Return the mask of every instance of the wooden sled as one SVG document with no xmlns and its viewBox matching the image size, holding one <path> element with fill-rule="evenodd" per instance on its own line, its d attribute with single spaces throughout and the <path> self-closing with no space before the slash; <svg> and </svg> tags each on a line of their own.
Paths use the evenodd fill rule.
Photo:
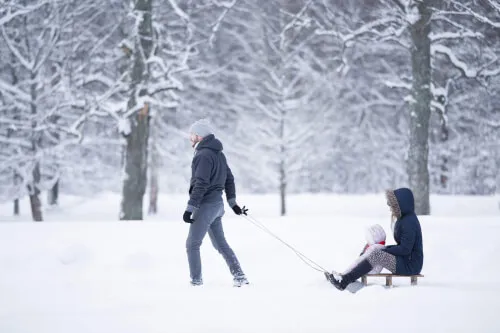
<svg viewBox="0 0 500 333">
<path fill-rule="evenodd" d="M 391 288 L 392 284 L 392 279 L 393 277 L 397 277 L 410 278 L 411 282 L 411 285 L 417 285 L 418 283 L 418 279 L 419 277 L 423 277 L 425 276 L 420 274 L 414 275 L 400 275 L 389 273 L 383 273 L 379 274 L 369 274 L 362 277 L 362 282 L 365 287 L 367 284 L 367 278 L 370 277 L 385 277 L 386 281 L 386 286 Z"/>
</svg>

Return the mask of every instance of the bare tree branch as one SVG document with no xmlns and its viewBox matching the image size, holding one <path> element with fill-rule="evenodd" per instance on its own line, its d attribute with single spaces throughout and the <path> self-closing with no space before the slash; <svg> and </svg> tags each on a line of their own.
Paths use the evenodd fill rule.
<svg viewBox="0 0 500 333">
<path fill-rule="evenodd" d="M 354 31 L 350 33 L 346 34 L 342 34 L 336 31 L 332 30 L 327 30 L 317 29 L 316 32 L 317 35 L 325 35 L 334 36 L 340 39 L 344 43 L 346 43 L 364 35 L 373 34 L 379 36 L 390 35 L 394 33 L 394 30 L 390 27 L 392 23 L 393 24 L 400 24 L 401 22 L 398 18 L 394 17 L 388 17 L 375 20 L 367 23 L 358 28 Z M 387 29 L 382 34 L 374 29 L 379 27 L 383 27 Z M 389 28 L 386 27 L 389 26 Z"/>
<path fill-rule="evenodd" d="M 209 45 L 213 46 L 213 42 L 215 38 L 215 35 L 219 29 L 220 26 L 225 17 L 232 8 L 236 5 L 239 0 L 232 0 L 231 2 L 227 3 L 222 3 L 218 1 L 213 0 L 216 5 L 220 7 L 224 7 L 223 11 L 216 21 L 213 27 L 212 28 L 211 33 L 208 40 L 209 40 Z"/>
<path fill-rule="evenodd" d="M 461 9 L 461 11 L 445 11 L 441 13 L 443 14 L 454 15 L 465 15 L 474 17 L 477 20 L 481 22 L 489 25 L 494 28 L 500 29 L 500 21 L 493 21 L 486 17 L 486 16 L 479 14 L 457 0 L 451 0 L 452 3 L 459 9 Z M 496 10 L 498 5 L 493 3 L 490 0 L 490 3 Z"/>
<path fill-rule="evenodd" d="M 403 13 L 407 10 L 406 9 L 404 5 L 398 0 L 392 0 L 392 2 L 396 4 L 400 9 Z"/>
<path fill-rule="evenodd" d="M 31 12 L 40 8 L 48 3 L 48 1 L 41 1 L 35 5 L 23 7 L 22 9 L 15 11 L 17 12 L 12 13 L 11 9 L 13 9 L 11 7 L 7 7 L 7 9 L 6 13 L 4 13 L 0 12 L 0 14 L 4 14 L 0 17 L 0 25 L 3 25 L 8 23 L 13 19 L 19 16 L 25 15 Z"/>
</svg>

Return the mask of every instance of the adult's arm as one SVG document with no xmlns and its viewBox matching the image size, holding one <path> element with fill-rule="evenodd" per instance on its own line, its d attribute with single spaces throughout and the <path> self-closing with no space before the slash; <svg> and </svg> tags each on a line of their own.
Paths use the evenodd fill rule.
<svg viewBox="0 0 500 333">
<path fill-rule="evenodd" d="M 210 184 L 210 176 L 213 162 L 210 158 L 206 156 L 201 155 L 194 158 L 194 181 L 192 189 L 190 194 L 190 198 L 188 202 L 187 211 L 192 212 L 197 209 L 200 205 L 203 198 Z"/>
</svg>

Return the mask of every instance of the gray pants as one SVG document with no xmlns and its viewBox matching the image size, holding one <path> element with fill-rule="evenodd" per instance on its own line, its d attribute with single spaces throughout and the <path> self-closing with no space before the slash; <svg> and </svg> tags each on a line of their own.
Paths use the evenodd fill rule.
<svg viewBox="0 0 500 333">
<path fill-rule="evenodd" d="M 224 205 L 222 201 L 220 202 L 202 204 L 198 210 L 193 215 L 194 222 L 190 225 L 189 234 L 186 243 L 186 248 L 190 271 L 191 280 L 195 282 L 202 282 L 202 270 L 200 252 L 200 247 L 207 231 L 215 249 L 222 255 L 226 262 L 233 277 L 239 277 L 244 275 L 237 258 L 235 254 L 227 242 L 224 235 L 221 219 L 224 214 Z"/>
<path fill-rule="evenodd" d="M 372 252 L 371 252 L 367 258 L 368 262 L 374 267 L 377 266 L 381 266 L 385 268 L 391 272 L 391 273 L 395 273 L 396 271 L 396 258 L 395 256 L 384 251 L 379 249 L 376 249 Z"/>
</svg>

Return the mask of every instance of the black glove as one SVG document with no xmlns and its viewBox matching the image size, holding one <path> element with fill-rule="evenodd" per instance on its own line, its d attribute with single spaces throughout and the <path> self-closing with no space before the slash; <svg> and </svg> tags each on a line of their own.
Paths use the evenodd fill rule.
<svg viewBox="0 0 500 333">
<path fill-rule="evenodd" d="M 247 213 L 248 209 L 243 206 L 243 208 L 240 208 L 237 204 L 232 207 L 232 208 L 235 213 L 235 214 L 239 215 L 244 214 L 242 215 L 247 215 Z"/>
<path fill-rule="evenodd" d="M 185 211 L 183 215 L 183 218 L 184 222 L 188 223 L 192 223 L 195 221 L 191 218 L 192 212 L 186 211 Z"/>
</svg>

